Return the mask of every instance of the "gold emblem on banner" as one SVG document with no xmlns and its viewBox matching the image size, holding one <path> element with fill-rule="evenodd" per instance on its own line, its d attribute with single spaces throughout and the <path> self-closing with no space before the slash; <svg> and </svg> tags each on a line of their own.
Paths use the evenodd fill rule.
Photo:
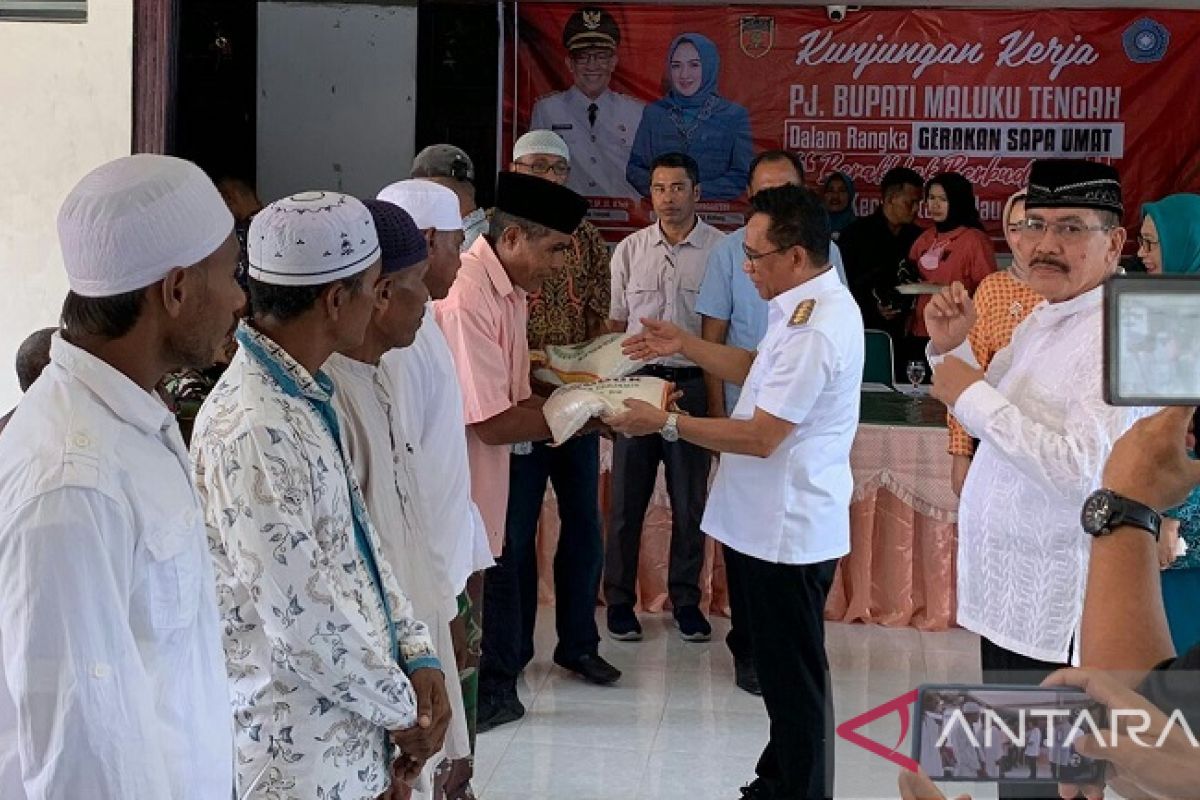
<svg viewBox="0 0 1200 800">
<path fill-rule="evenodd" d="M 602 20 L 602 12 L 598 10 L 594 11 L 588 11 L 586 10 L 582 12 L 582 20 L 586 29 L 590 31 L 593 31 L 599 28 Z"/>
<path fill-rule="evenodd" d="M 761 58 L 771 51 L 774 43 L 775 21 L 773 17 L 763 16 L 743 16 L 740 21 L 740 33 L 739 42 L 741 50 L 750 58 Z"/>
<path fill-rule="evenodd" d="M 807 299 L 798 304 L 793 313 L 789 321 L 789 327 L 795 327 L 805 325 L 809 320 L 816 305 L 816 299 Z"/>
</svg>

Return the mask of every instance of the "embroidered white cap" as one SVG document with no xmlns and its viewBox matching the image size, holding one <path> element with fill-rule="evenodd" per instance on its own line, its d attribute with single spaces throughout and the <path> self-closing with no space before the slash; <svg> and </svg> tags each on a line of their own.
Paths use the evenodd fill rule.
<svg viewBox="0 0 1200 800">
<path fill-rule="evenodd" d="M 376 198 L 397 205 L 409 214 L 419 229 L 423 230 L 434 229 L 440 231 L 459 231 L 464 229 L 458 197 L 453 190 L 429 180 L 419 179 L 408 179 L 391 184 L 380 191 Z"/>
<path fill-rule="evenodd" d="M 136 154 L 108 162 L 89 173 L 71 190 L 60 209 L 57 221 L 60 245 L 71 291 L 85 297 L 106 297 L 142 289 L 164 278 L 172 269 L 192 266 L 216 252 L 233 231 L 234 219 L 213 183 L 201 169 L 187 160 L 154 154 Z"/>
<path fill-rule="evenodd" d="M 529 155 L 549 155 L 561 157 L 569 162 L 570 156 L 569 147 L 559 134 L 549 130 L 540 129 L 530 131 L 518 138 L 513 147 L 513 161 Z"/>
<path fill-rule="evenodd" d="M 287 286 L 307 286 L 320 285 L 353 276 L 369 268 L 380 256 L 380 245 L 372 217 L 366 206 L 356 198 L 338 192 L 310 191 L 290 196 L 269 204 L 252 218 L 248 236 L 249 277 L 263 283 Z"/>
</svg>

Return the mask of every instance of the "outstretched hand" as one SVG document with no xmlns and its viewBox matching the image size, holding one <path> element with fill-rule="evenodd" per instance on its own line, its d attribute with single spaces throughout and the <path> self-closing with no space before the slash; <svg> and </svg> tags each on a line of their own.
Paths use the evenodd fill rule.
<svg viewBox="0 0 1200 800">
<path fill-rule="evenodd" d="M 643 361 L 682 353 L 688 334 L 677 326 L 669 322 L 647 318 L 641 320 L 643 331 L 624 340 L 622 347 L 623 353 L 629 358 Z"/>
</svg>

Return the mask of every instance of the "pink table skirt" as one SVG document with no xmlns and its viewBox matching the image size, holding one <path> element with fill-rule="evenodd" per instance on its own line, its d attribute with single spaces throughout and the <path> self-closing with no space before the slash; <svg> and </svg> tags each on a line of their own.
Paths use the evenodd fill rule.
<svg viewBox="0 0 1200 800">
<path fill-rule="evenodd" d="M 851 507 L 851 553 L 840 562 L 826 609 L 826 619 L 848 622 L 869 622 L 892 626 L 910 626 L 929 631 L 946 629 L 954 623 L 957 501 L 949 484 L 950 458 L 946 453 L 946 432 L 944 428 L 862 425 L 850 456 L 856 484 Z M 644 526 L 639 575 L 639 606 L 655 613 L 667 607 L 667 568 L 671 530 L 671 514 L 661 470 Z M 549 490 L 543 507 L 538 542 L 540 601 L 553 605 L 553 556 L 557 546 L 559 522 L 554 494 Z M 713 613 L 728 615 L 728 597 L 721 549 L 711 540 L 706 540 L 706 562 L 701 578 L 703 606 Z M 601 518 L 606 521 L 610 482 L 611 446 L 601 440 Z"/>
</svg>

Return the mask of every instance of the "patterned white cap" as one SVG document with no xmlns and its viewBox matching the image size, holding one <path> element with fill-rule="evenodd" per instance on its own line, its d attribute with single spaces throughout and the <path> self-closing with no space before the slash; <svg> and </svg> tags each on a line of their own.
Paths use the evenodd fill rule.
<svg viewBox="0 0 1200 800">
<path fill-rule="evenodd" d="M 540 154 L 558 156 L 570 162 L 570 152 L 568 146 L 561 136 L 551 130 L 532 130 L 519 137 L 513 146 L 513 161 L 529 155 L 535 155 Z"/>
<path fill-rule="evenodd" d="M 57 221 L 60 245 L 71 291 L 85 297 L 106 297 L 142 289 L 163 279 L 172 269 L 191 266 L 213 254 L 233 232 L 234 219 L 211 180 L 192 162 L 162 155 L 140 154 L 112 160 L 89 173 L 74 187 L 60 208 Z"/>
<path fill-rule="evenodd" d="M 459 231 L 464 229 L 458 197 L 453 190 L 429 180 L 417 179 L 410 179 L 393 183 L 379 192 L 377 199 L 393 203 L 406 211 L 412 218 L 418 229 L 424 230 L 433 229 L 439 231 Z"/>
<path fill-rule="evenodd" d="M 312 191 L 298 194 L 271 203 L 253 217 L 248 234 L 249 277 L 263 283 L 287 286 L 307 286 L 320 285 L 353 276 L 368 269 L 380 256 L 380 245 L 372 217 L 366 206 L 354 197 L 336 192 Z"/>
</svg>

